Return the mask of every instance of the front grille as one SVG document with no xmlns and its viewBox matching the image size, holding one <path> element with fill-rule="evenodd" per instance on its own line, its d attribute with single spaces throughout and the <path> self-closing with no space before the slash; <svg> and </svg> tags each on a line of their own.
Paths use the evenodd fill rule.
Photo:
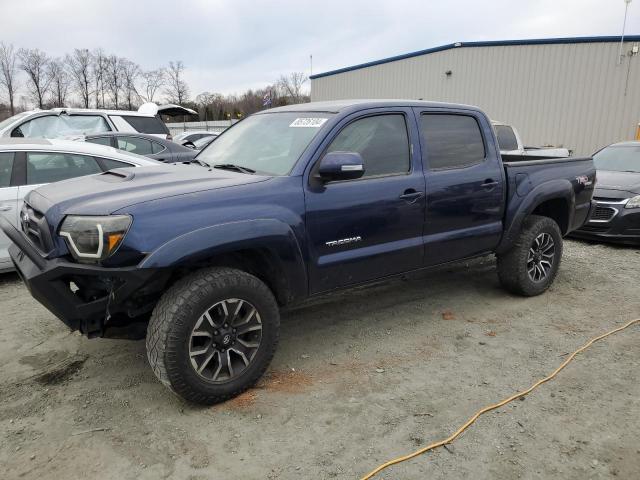
<svg viewBox="0 0 640 480">
<path fill-rule="evenodd" d="M 611 207 L 600 205 L 598 203 L 595 207 L 590 216 L 590 221 L 605 222 L 609 221 L 617 214 L 617 210 Z"/>
<path fill-rule="evenodd" d="M 25 202 L 20 214 L 20 223 L 22 231 L 35 247 L 44 253 L 48 252 L 52 249 L 52 244 L 48 225 L 45 216 Z"/>
</svg>

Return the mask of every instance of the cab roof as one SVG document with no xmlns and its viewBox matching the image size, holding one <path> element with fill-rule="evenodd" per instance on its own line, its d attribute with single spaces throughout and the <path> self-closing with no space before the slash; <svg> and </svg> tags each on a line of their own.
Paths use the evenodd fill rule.
<svg viewBox="0 0 640 480">
<path fill-rule="evenodd" d="M 418 100 L 404 99 L 347 99 L 340 100 L 304 103 L 273 108 L 259 112 L 258 114 L 288 112 L 313 112 L 336 113 L 342 112 L 348 110 L 355 110 L 372 108 L 393 107 L 415 107 L 464 109 L 468 110 L 481 111 L 478 107 L 468 105 Z"/>
</svg>

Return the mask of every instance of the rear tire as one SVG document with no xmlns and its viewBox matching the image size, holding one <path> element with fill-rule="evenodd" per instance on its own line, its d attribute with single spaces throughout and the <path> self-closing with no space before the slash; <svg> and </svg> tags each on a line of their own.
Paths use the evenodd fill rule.
<svg viewBox="0 0 640 480">
<path fill-rule="evenodd" d="M 210 268 L 199 271 L 180 280 L 164 294 L 154 309 L 148 328 L 146 343 L 148 359 L 155 374 L 161 382 L 179 396 L 190 402 L 209 405 L 223 401 L 238 395 L 255 384 L 267 368 L 275 352 L 279 338 L 279 312 L 277 303 L 270 289 L 259 279 L 245 272 L 229 268 Z"/>
<path fill-rule="evenodd" d="M 507 252 L 497 257 L 497 267 L 499 279 L 503 287 L 507 290 L 518 295 L 529 296 L 539 295 L 548 289 L 556 277 L 561 261 L 563 246 L 562 236 L 558 224 L 553 220 L 547 217 L 532 215 L 524 220 L 521 233 L 513 247 Z"/>
</svg>

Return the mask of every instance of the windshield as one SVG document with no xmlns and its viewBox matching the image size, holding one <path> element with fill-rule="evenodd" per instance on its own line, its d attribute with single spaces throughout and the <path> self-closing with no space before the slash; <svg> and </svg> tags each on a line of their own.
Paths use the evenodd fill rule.
<svg viewBox="0 0 640 480">
<path fill-rule="evenodd" d="M 312 112 L 286 112 L 255 115 L 247 118 L 223 133 L 197 156 L 198 160 L 212 166 L 217 165 L 231 164 L 271 175 L 285 175 L 289 173 L 305 149 L 331 114 Z"/>
<path fill-rule="evenodd" d="M 28 115 L 29 115 L 30 112 L 22 112 L 6 119 L 0 122 L 0 130 L 1 130 L 10 125 L 19 119 Z"/>
<path fill-rule="evenodd" d="M 640 173 L 640 144 L 636 145 L 612 146 L 606 148 L 595 154 L 593 158 L 596 169 L 603 170 L 615 171 L 636 172 Z"/>
</svg>

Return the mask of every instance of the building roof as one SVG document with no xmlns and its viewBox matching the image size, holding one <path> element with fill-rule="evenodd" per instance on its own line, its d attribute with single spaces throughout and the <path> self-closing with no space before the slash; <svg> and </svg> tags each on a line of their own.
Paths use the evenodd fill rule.
<svg viewBox="0 0 640 480">
<path fill-rule="evenodd" d="M 515 46 L 522 45 L 576 44 L 587 43 L 615 43 L 621 41 L 621 36 L 593 36 L 589 37 L 548 38 L 538 39 L 507 40 L 491 41 L 463 42 L 458 42 L 390 57 L 325 72 L 310 76 L 309 79 L 315 79 L 378 65 L 456 48 L 467 47 Z M 624 41 L 631 42 L 640 42 L 640 35 L 624 35 Z"/>
</svg>

